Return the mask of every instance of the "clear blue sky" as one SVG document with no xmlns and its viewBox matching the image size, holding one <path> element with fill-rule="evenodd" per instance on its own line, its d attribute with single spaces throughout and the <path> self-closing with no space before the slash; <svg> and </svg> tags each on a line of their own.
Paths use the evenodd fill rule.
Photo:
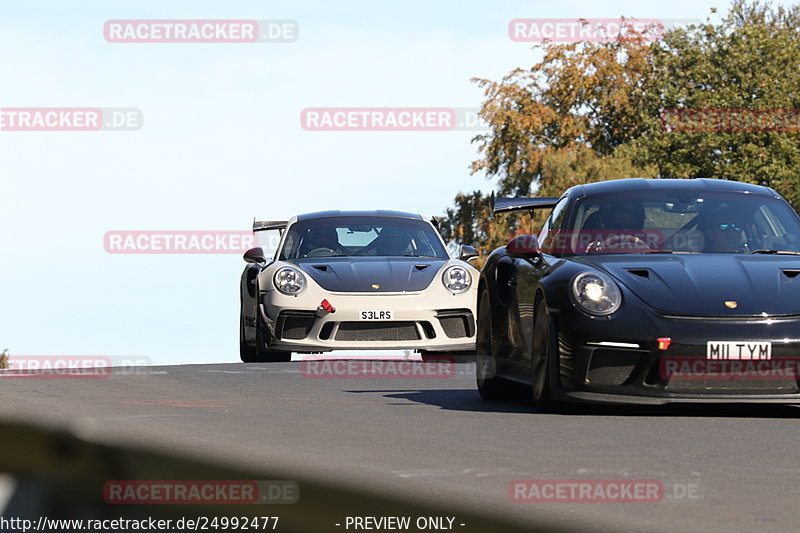
<svg viewBox="0 0 800 533">
<path fill-rule="evenodd" d="M 253 217 L 276 219 L 320 209 L 388 208 L 440 215 L 459 190 L 490 189 L 492 184 L 467 170 L 477 151 L 470 139 L 476 132 L 308 132 L 300 128 L 300 111 L 307 107 L 478 107 L 482 96 L 470 77 L 498 78 L 516 67 L 530 65 L 535 58 L 528 44 L 510 41 L 506 25 L 513 18 L 705 18 L 714 5 L 724 12 L 728 4 L 703 0 L 659 2 L 423 1 L 391 2 L 267 1 L 82 1 L 0 0 L 0 107 L 137 107 L 144 113 L 144 128 L 131 132 L 0 132 L 0 250 L 0 346 L 22 355 L 132 355 L 149 357 L 154 364 L 237 361 L 238 279 L 243 264 L 239 255 L 109 255 L 103 249 L 103 235 L 108 230 L 182 229 L 247 230 Z M 295 19 L 301 28 L 299 41 L 289 44 L 114 44 L 103 41 L 103 23 L 110 19 L 235 19 Z"/>
</svg>

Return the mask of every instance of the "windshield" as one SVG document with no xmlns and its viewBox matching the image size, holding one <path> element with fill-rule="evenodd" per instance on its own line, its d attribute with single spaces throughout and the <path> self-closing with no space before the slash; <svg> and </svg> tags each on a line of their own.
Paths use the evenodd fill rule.
<svg viewBox="0 0 800 533">
<path fill-rule="evenodd" d="M 376 256 L 391 257 L 427 257 L 448 258 L 447 252 L 434 228 L 422 220 L 393 217 L 333 217 L 296 222 L 289 228 L 278 260 L 292 260 L 323 257 Z"/>
<path fill-rule="evenodd" d="M 591 196 L 578 200 L 560 227 L 556 227 L 544 235 L 543 250 L 559 255 L 578 255 L 628 253 L 740 253 L 773 251 L 800 252 L 800 219 L 785 201 L 770 196 L 727 192 L 693 193 L 677 191 L 636 191 L 635 193 Z"/>
</svg>

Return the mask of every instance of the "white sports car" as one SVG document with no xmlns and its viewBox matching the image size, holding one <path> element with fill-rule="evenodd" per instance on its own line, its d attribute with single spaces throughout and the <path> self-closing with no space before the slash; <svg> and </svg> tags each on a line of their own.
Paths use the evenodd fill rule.
<svg viewBox="0 0 800 533">
<path fill-rule="evenodd" d="M 459 259 L 451 259 L 441 237 L 433 224 L 419 215 L 392 211 L 327 211 L 297 216 L 288 221 L 254 222 L 253 231 L 276 230 L 281 232 L 280 243 L 272 261 L 266 258 L 262 248 L 254 248 L 243 254 L 247 264 L 241 278 L 240 356 L 243 362 L 288 361 L 292 352 L 313 353 L 342 349 L 411 349 L 420 351 L 424 357 L 438 353 L 461 354 L 474 351 L 478 271 L 465 261 L 478 255 L 471 246 L 461 246 Z"/>
</svg>

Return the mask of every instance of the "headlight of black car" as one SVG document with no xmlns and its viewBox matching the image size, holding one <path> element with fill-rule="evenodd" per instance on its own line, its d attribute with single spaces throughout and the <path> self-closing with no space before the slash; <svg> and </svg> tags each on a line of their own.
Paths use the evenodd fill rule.
<svg viewBox="0 0 800 533">
<path fill-rule="evenodd" d="M 465 292 L 471 287 L 471 276 L 467 270 L 463 267 L 457 265 L 446 268 L 442 277 L 442 282 L 447 289 L 456 294 Z"/>
<path fill-rule="evenodd" d="M 290 267 L 283 267 L 278 269 L 274 275 L 273 281 L 277 290 L 286 295 L 298 295 L 306 288 L 306 279 L 303 273 L 297 269 Z"/>
<path fill-rule="evenodd" d="M 587 271 L 574 276 L 572 283 L 572 293 L 575 303 L 584 311 L 592 315 L 604 316 L 612 314 L 620 307 L 622 299 L 620 290 L 616 283 L 608 276 L 599 272 Z"/>
</svg>

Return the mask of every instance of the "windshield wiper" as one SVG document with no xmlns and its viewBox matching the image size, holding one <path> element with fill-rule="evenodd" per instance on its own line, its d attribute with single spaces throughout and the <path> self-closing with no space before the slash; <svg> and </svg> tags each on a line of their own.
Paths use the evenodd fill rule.
<svg viewBox="0 0 800 533">
<path fill-rule="evenodd" d="M 763 254 L 784 255 L 800 255 L 800 252 L 785 250 L 763 249 L 759 249 L 745 253 L 752 254 Z"/>
<path fill-rule="evenodd" d="M 437 258 L 437 256 L 429 255 L 408 254 L 404 254 L 403 257 L 416 257 L 433 258 Z"/>
</svg>

